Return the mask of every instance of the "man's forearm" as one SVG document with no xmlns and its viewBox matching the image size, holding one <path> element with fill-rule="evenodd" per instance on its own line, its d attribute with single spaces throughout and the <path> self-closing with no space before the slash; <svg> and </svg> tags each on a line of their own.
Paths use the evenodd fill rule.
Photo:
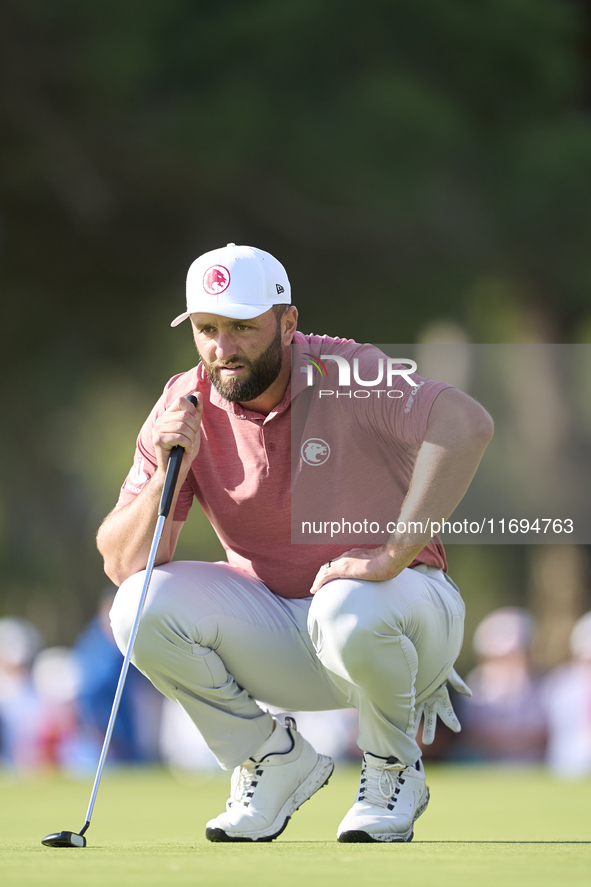
<svg viewBox="0 0 591 887">
<path fill-rule="evenodd" d="M 398 556 L 412 560 L 431 538 L 431 522 L 448 518 L 464 496 L 475 474 L 483 454 L 492 436 L 493 426 L 489 415 L 479 404 L 459 392 L 449 389 L 443 391 L 433 406 L 426 437 L 418 453 L 409 490 L 398 518 L 398 523 L 414 527 L 413 532 L 395 534 L 388 542 L 397 547 Z M 448 421 L 450 411 L 453 416 L 453 422 Z"/>
<path fill-rule="evenodd" d="M 192 400 L 180 397 L 156 420 L 152 429 L 152 441 L 154 446 L 157 466 L 155 472 L 134 500 L 122 508 L 110 513 L 102 524 L 97 535 L 97 546 L 104 559 L 105 572 L 116 585 L 120 585 L 126 578 L 146 567 L 157 519 L 158 510 L 172 447 L 179 445 L 185 449 L 168 517 L 165 523 L 155 564 L 167 563 L 172 559 L 182 524 L 174 521 L 174 513 L 180 490 L 199 451 L 201 414 L 203 404 L 201 394 L 197 393 Z M 192 402 L 196 397 L 197 405 Z"/>
<path fill-rule="evenodd" d="M 398 523 L 417 527 L 417 533 L 400 534 L 400 541 L 421 541 L 428 542 L 431 536 L 430 530 L 431 522 L 449 518 L 465 494 L 475 473 L 488 441 L 478 437 L 464 439 L 460 445 L 451 450 L 426 442 L 421 447 L 413 475 L 413 479 L 398 518 Z M 423 533 L 418 532 L 419 527 L 423 528 Z"/>
<path fill-rule="evenodd" d="M 478 466 L 486 444 L 477 439 L 472 442 L 471 446 L 465 445 L 456 453 L 442 452 L 440 448 L 424 443 L 421 449 L 413 477 L 413 481 L 398 518 L 398 523 L 406 528 L 406 532 L 398 532 L 391 537 L 387 546 L 392 557 L 408 566 L 432 537 L 431 529 L 432 523 L 448 518 L 462 499 Z"/>
<path fill-rule="evenodd" d="M 120 585 L 126 578 L 146 567 L 157 519 L 158 508 L 163 487 L 164 475 L 157 471 L 147 483 L 140 494 L 129 504 L 109 514 L 99 529 L 97 536 L 97 546 L 104 559 L 104 571 L 116 585 Z M 155 564 L 168 563 L 172 557 L 176 542 L 172 534 L 174 506 L 179 493 L 177 488 L 170 514 L 165 523 Z"/>
</svg>

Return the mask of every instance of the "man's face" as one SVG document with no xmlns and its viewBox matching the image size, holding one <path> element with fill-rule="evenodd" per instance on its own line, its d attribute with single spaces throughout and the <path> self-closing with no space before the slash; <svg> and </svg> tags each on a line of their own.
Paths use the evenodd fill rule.
<svg viewBox="0 0 591 887">
<path fill-rule="evenodd" d="M 282 341 L 280 321 L 272 309 L 252 319 L 241 320 L 206 314 L 192 314 L 191 318 L 196 346 L 208 377 L 221 396 L 232 402 L 249 402 L 260 396 L 278 378 L 282 365 Z"/>
</svg>

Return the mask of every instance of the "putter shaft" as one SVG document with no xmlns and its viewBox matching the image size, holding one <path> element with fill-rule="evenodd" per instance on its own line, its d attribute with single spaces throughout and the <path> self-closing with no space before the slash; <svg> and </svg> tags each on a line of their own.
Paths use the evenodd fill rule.
<svg viewBox="0 0 591 887">
<path fill-rule="evenodd" d="M 90 824 L 96 798 L 118 711 L 127 675 L 143 609 L 148 592 L 154 564 L 166 519 L 166 514 L 159 514 L 145 572 L 145 577 L 136 614 L 128 642 L 106 732 L 88 807 L 85 823 L 79 834 L 84 835 Z"/>
<path fill-rule="evenodd" d="M 134 621 L 131 630 L 107 727 L 84 824 L 79 833 L 68 832 L 64 831 L 46 836 L 41 842 L 49 846 L 86 847 L 86 840 L 83 836 L 89 827 L 103 770 L 111 739 L 127 675 L 143 609 L 146 599 L 165 522 L 170 510 L 185 449 L 178 445 L 171 449 L 153 537 L 145 570 L 144 580 Z M 185 397 L 195 406 L 199 403 L 194 395 L 190 394 Z"/>
</svg>

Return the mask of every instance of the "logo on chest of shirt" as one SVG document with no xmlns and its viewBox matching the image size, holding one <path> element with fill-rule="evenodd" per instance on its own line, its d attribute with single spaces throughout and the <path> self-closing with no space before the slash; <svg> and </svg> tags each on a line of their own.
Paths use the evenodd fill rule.
<svg viewBox="0 0 591 887">
<path fill-rule="evenodd" d="M 318 438 L 310 438 L 303 443 L 301 449 L 301 456 L 306 464 L 315 466 L 324 464 L 328 459 L 330 455 L 330 445 L 325 441 Z"/>
</svg>

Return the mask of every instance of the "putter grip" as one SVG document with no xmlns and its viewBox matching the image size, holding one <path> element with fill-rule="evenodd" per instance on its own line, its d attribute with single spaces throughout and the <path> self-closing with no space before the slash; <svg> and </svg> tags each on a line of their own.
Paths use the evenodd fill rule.
<svg viewBox="0 0 591 887">
<path fill-rule="evenodd" d="M 167 517 L 169 513 L 177 481 L 184 452 L 184 447 L 177 445 L 171 449 L 171 450 L 158 512 L 159 516 Z M 197 399 L 190 394 L 185 397 L 195 406 L 197 406 Z"/>
</svg>

